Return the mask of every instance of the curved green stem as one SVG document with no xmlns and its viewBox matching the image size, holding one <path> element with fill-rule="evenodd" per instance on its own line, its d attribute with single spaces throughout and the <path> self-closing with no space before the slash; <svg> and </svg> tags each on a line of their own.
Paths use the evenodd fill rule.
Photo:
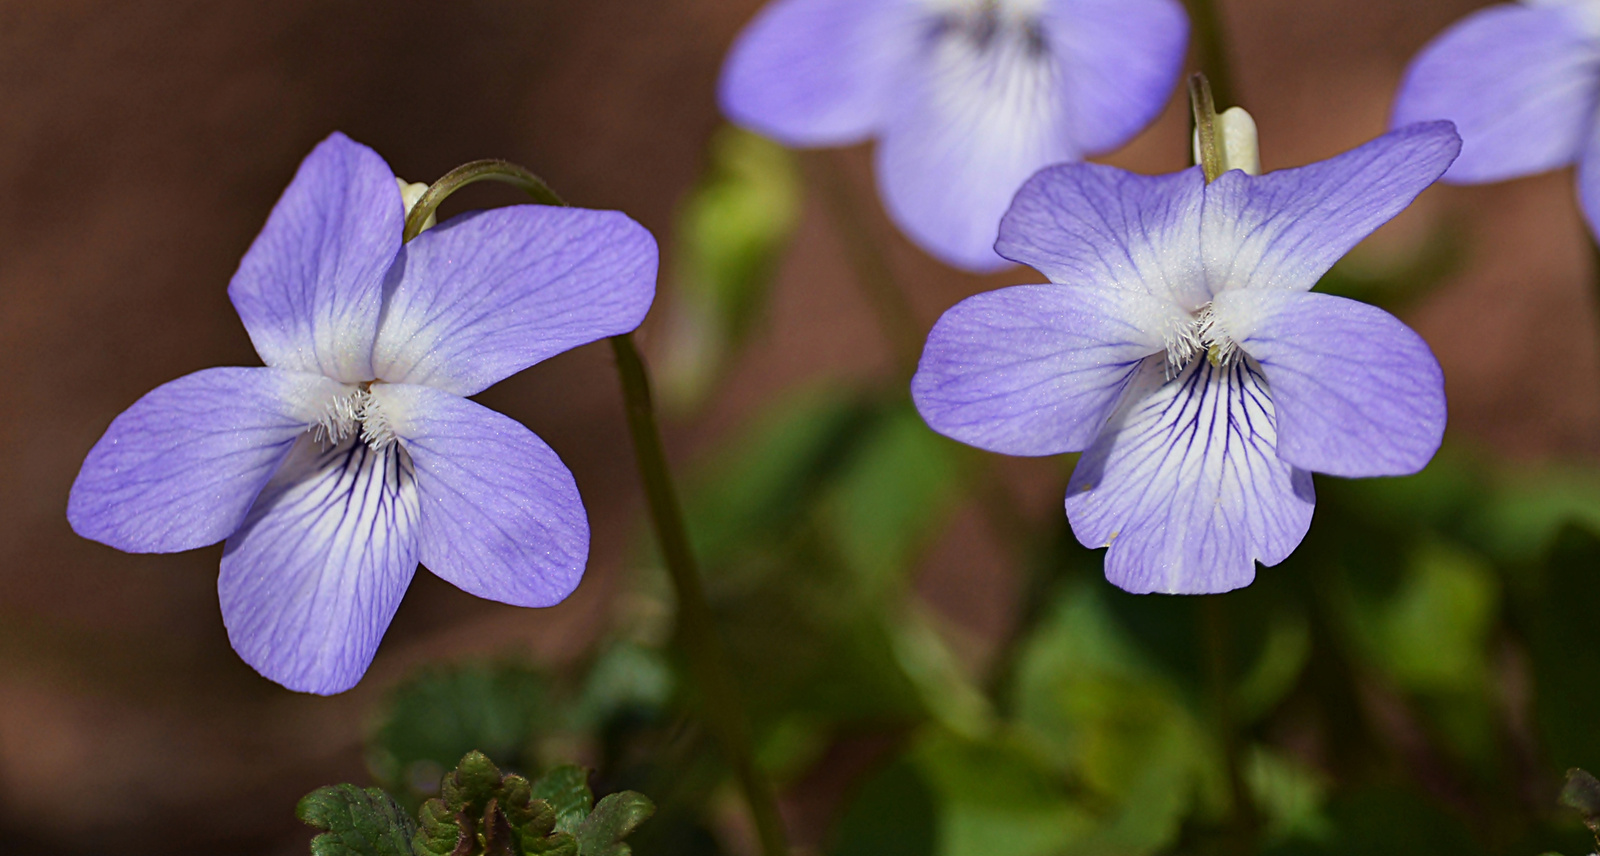
<svg viewBox="0 0 1600 856">
<path fill-rule="evenodd" d="M 422 232 L 425 224 L 445 199 L 461 188 L 480 181 L 495 181 L 512 184 L 527 192 L 539 204 L 561 207 L 567 207 L 567 203 L 538 176 L 525 168 L 504 160 L 486 159 L 468 163 L 454 169 L 429 186 L 407 215 L 403 235 L 403 242 L 409 242 Z"/>
<path fill-rule="evenodd" d="M 687 651 L 703 700 L 706 717 L 729 759 L 747 799 L 765 856 L 781 856 L 788 851 L 774 794 L 755 766 L 748 725 L 744 718 L 742 701 L 723 647 L 716 633 L 713 614 L 706 598 L 670 474 L 654 412 L 647 372 L 629 334 L 611 338 L 623 387 L 629 427 L 655 530 L 678 598 L 678 634 Z"/>
<path fill-rule="evenodd" d="M 762 856 L 788 856 L 787 842 L 773 790 L 756 768 L 751 736 L 737 684 L 714 625 L 714 617 L 703 588 L 668 465 L 654 411 L 648 373 L 629 333 L 610 338 L 623 390 L 629 428 L 654 528 L 678 601 L 678 636 L 685 648 L 702 701 L 704 718 L 724 751 L 745 796 L 760 839 Z M 532 171 L 503 160 L 479 160 L 457 167 L 429 187 L 408 214 L 402 239 L 408 242 L 417 236 L 442 202 L 457 190 L 479 181 L 490 180 L 513 184 L 528 193 L 540 204 L 565 207 L 569 204 Z"/>
</svg>

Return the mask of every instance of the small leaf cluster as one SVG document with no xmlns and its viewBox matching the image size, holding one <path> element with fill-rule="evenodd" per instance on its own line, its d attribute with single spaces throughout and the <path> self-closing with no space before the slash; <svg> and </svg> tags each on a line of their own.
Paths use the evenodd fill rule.
<svg viewBox="0 0 1600 856">
<path fill-rule="evenodd" d="M 653 802 L 636 792 L 610 794 L 596 805 L 583 768 L 568 765 L 555 768 L 535 782 L 516 774 L 504 774 L 484 753 L 472 751 L 441 782 L 440 796 L 424 803 L 415 821 L 392 796 L 378 788 L 363 789 L 347 784 L 322 788 L 305 797 L 296 809 L 298 818 L 323 832 L 310 843 L 312 856 L 630 856 L 631 849 L 624 839 L 655 812 Z"/>
</svg>

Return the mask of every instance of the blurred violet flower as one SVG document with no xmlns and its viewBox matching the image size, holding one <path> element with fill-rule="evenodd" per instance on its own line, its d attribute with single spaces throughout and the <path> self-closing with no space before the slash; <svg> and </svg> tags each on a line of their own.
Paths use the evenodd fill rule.
<svg viewBox="0 0 1600 856">
<path fill-rule="evenodd" d="M 1600 236 L 1600 84 L 1600 3 L 1595 0 L 1531 0 L 1523 4 L 1498 4 L 1471 13 L 1438 36 L 1415 57 L 1403 78 L 1391 122 L 1394 128 L 1419 121 L 1445 119 L 1455 123 L 1463 140 L 1461 156 L 1443 177 L 1445 182 L 1467 184 L 1494 182 L 1538 173 L 1577 163 L 1580 201 L 1591 230 Z"/>
<path fill-rule="evenodd" d="M 522 424 L 464 398 L 552 355 L 638 326 L 652 302 L 658 251 L 650 234 L 621 213 L 522 205 L 456 216 L 401 246 L 406 207 L 398 181 L 376 152 L 335 133 L 306 157 L 231 281 L 228 293 L 266 367 L 205 369 L 156 388 L 119 416 L 89 454 L 71 491 L 67 516 L 78 534 L 130 552 L 180 552 L 226 539 L 218 588 L 224 622 L 235 650 L 263 675 L 291 689 L 330 695 L 353 686 L 366 670 L 419 562 L 469 594 L 520 606 L 547 606 L 563 600 L 578 584 L 586 564 L 589 535 L 586 515 L 572 475 L 552 450 Z"/>
<path fill-rule="evenodd" d="M 1201 168 L 1147 177 L 1096 164 L 1065 164 L 1041 171 L 1023 187 L 1001 225 L 997 251 L 1044 273 L 1053 284 L 1009 287 L 969 298 L 946 312 L 931 332 L 911 389 L 918 409 L 934 430 L 980 448 L 1019 456 L 1084 451 L 1067 487 L 1066 512 L 1077 538 L 1088 547 L 1109 547 L 1105 563 L 1108 580 L 1133 593 L 1216 593 L 1249 585 L 1257 561 L 1273 566 L 1289 555 L 1307 532 L 1314 504 L 1311 471 L 1351 477 L 1410 474 L 1427 464 L 1441 441 L 1447 415 L 1440 367 L 1423 339 L 1383 310 L 1336 296 L 1307 293 L 1337 259 L 1407 205 L 1449 166 L 1461 143 L 1447 121 L 1403 128 L 1328 161 L 1257 176 L 1233 169 L 1208 184 Z M 1223 164 L 1257 164 L 1252 133 L 1243 152 L 1235 128 L 1226 128 Z M 1221 117 L 1246 120 L 1242 110 Z"/>
<path fill-rule="evenodd" d="M 880 192 L 892 219 L 919 244 L 943 262 L 974 271 L 994 270 L 1007 263 L 992 251 L 999 222 L 1016 191 L 1038 168 L 1117 148 L 1148 124 L 1167 103 L 1185 55 L 1188 22 L 1176 0 L 773 0 L 740 35 L 727 59 L 720 82 L 721 107 L 734 122 L 793 147 L 845 146 L 878 136 L 876 155 Z"/>
</svg>

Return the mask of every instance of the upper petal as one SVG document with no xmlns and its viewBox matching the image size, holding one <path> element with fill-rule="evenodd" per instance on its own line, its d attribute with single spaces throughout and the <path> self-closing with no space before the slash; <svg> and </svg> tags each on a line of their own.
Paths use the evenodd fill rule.
<svg viewBox="0 0 1600 856">
<path fill-rule="evenodd" d="M 335 132 L 308 155 L 243 259 L 229 286 L 229 295 L 264 363 L 277 368 L 319 373 L 348 384 L 373 379 L 370 358 L 381 305 L 384 278 L 401 244 L 404 211 L 397 183 L 387 164 L 371 149 Z"/>
<path fill-rule="evenodd" d="M 1017 191 L 1033 173 L 1048 164 L 1080 158 L 1065 109 L 1062 71 L 1050 56 L 1035 53 L 1020 30 L 1004 29 L 981 47 L 963 33 L 953 31 L 927 37 L 914 60 L 914 69 L 896 93 L 876 154 L 878 183 L 888 212 L 897 225 L 930 254 L 951 265 L 978 272 L 994 270 L 1007 264 L 993 249 L 1001 220 Z"/>
<path fill-rule="evenodd" d="M 1310 474 L 1282 461 L 1275 452 L 1274 403 L 1258 370 L 1245 359 L 1217 368 L 1201 357 L 1171 381 L 1164 379 L 1164 359 L 1147 359 L 1096 442 L 1081 458 L 1069 483 L 1065 509 L 1078 540 L 1087 547 L 1109 547 L 1105 562 L 1107 579 L 1132 593 L 1199 594 L 1225 592 L 1251 583 L 1256 560 L 1270 566 L 1283 560 L 1299 544 L 1308 529 L 1315 501 Z"/>
<path fill-rule="evenodd" d="M 421 560 L 432 572 L 473 595 L 519 606 L 548 606 L 560 602 L 576 588 L 586 565 L 589 539 L 588 520 L 571 473 L 548 446 L 520 423 L 466 399 L 429 387 L 403 384 L 380 384 L 373 387 L 373 396 L 415 465 L 421 504 Z"/>
<path fill-rule="evenodd" d="M 1439 447 L 1447 420 L 1442 369 L 1422 338 L 1390 314 L 1378 308 L 1336 296 L 1312 293 L 1244 291 L 1221 295 L 1214 306 L 1214 322 L 1263 367 L 1277 412 L 1277 455 L 1285 461 L 1303 469 L 1350 477 L 1410 474 L 1423 468 Z"/>
<path fill-rule="evenodd" d="M 1193 311 L 1208 301 L 1200 252 L 1200 221 L 1205 181 L 1199 167 L 1162 176 L 1145 176 L 1102 165 L 1078 163 L 1054 166 L 1037 173 L 1022 187 L 1002 221 L 996 251 L 1007 258 L 1035 267 L 1056 283 L 1133 289 L 1167 299 Z"/>
<path fill-rule="evenodd" d="M 1165 349 L 1162 332 L 1184 319 L 1173 304 L 1137 292 L 1093 286 L 1034 285 L 1007 288 L 970 297 L 946 312 L 931 331 L 911 388 L 918 411 L 935 431 L 980 448 L 1013 455 L 1044 455 L 1081 450 L 1091 443 L 1142 358 Z"/>
<path fill-rule="evenodd" d="M 1430 122 L 1403 127 L 1332 159 L 1252 177 L 1238 170 L 1226 173 L 1205 188 L 1202 242 L 1210 291 L 1214 294 L 1237 288 L 1310 289 L 1333 264 L 1375 229 L 1398 214 L 1445 171 L 1460 149 L 1460 139 L 1449 122 Z"/>
<path fill-rule="evenodd" d="M 915 4 L 906 0 L 778 0 L 764 7 L 738 37 L 727 56 L 718 87 L 721 109 L 733 122 L 792 146 L 825 146 L 858 142 L 878 128 L 910 54 L 921 36 Z"/>
<path fill-rule="evenodd" d="M 1064 111 L 1070 122 L 1069 129 L 1077 149 L 1092 154 L 1117 148 L 1151 122 L 1170 100 L 1185 57 L 1189 22 L 1181 4 L 1172 0 L 1057 0 L 1046 7 L 1042 19 L 1061 69 Z"/>
<path fill-rule="evenodd" d="M 386 300 L 372 360 L 376 376 L 390 382 L 426 384 L 461 395 L 471 395 L 522 369 L 581 344 L 633 330 L 644 319 L 654 297 L 658 248 L 647 230 L 620 212 L 521 205 L 461 215 L 425 232 L 405 246 L 396 265 L 397 280 Z"/>
<path fill-rule="evenodd" d="M 249 508 L 295 442 L 322 415 L 324 404 L 344 391 L 343 386 L 320 375 L 265 368 L 214 368 L 188 375 L 154 389 L 117 417 L 88 455 L 71 490 L 66 514 L 78 534 L 130 552 L 173 552 L 201 547 L 222 540 L 239 527 Z"/>
<path fill-rule="evenodd" d="M 417 489 L 411 466 L 399 446 L 376 451 L 354 437 L 331 449 L 306 435 L 261 495 L 243 526 L 226 543 L 218 585 L 223 616 L 231 644 L 244 660 L 266 677 L 290 689 L 327 695 L 354 687 L 366 670 L 417 567 Z"/>
<path fill-rule="evenodd" d="M 1503 4 L 1485 8 L 1463 18 L 1430 42 L 1411 62 L 1397 96 L 1392 122 L 1397 127 L 1420 121 L 1444 119 L 1454 122 L 1463 140 L 1461 155 L 1444 178 L 1465 183 L 1496 181 L 1557 168 L 1573 161 L 1585 144 L 1600 95 L 1600 45 L 1590 11 L 1571 3 L 1532 5 Z"/>
</svg>

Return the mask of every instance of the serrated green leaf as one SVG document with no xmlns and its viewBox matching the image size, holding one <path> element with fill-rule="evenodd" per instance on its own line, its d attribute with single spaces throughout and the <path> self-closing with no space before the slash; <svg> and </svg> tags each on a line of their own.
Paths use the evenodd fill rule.
<svg viewBox="0 0 1600 856">
<path fill-rule="evenodd" d="M 551 769 L 532 785 L 533 798 L 548 802 L 556 812 L 556 830 L 571 833 L 590 811 L 595 801 L 588 784 L 589 770 L 573 765 L 562 765 Z"/>
<path fill-rule="evenodd" d="M 497 796 L 503 780 L 503 775 L 497 766 L 485 755 L 477 751 L 472 751 L 462 758 L 456 769 L 446 776 L 441 785 L 441 796 L 446 806 L 452 811 L 476 815 L 489 801 Z"/>
<path fill-rule="evenodd" d="M 420 825 L 412 840 L 411 851 L 415 856 L 450 856 L 465 848 L 469 854 L 474 843 L 472 825 L 450 810 L 440 798 L 425 801 L 420 811 Z"/>
<path fill-rule="evenodd" d="M 580 856 L 631 856 L 631 848 L 623 840 L 655 813 L 655 807 L 652 801 L 637 792 L 625 791 L 609 795 L 598 802 L 591 813 L 580 822 L 574 831 Z"/>
<path fill-rule="evenodd" d="M 296 809 L 296 817 L 309 825 L 325 831 L 312 840 L 311 849 L 312 856 L 410 856 L 412 839 L 417 827 L 401 805 L 379 788 L 362 789 L 349 783 L 318 789 L 301 800 Z"/>
</svg>

